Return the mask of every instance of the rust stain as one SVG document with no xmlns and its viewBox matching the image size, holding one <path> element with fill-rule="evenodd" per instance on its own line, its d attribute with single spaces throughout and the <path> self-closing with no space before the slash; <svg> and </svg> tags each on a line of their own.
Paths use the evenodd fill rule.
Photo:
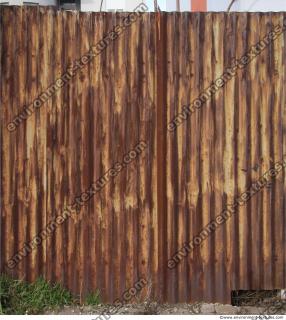
<svg viewBox="0 0 286 320">
<path fill-rule="evenodd" d="M 152 293 L 157 300 L 172 302 L 192 302 L 197 301 L 230 302 L 232 289 L 276 289 L 286 287 L 285 219 L 286 213 L 286 174 L 281 175 L 239 211 L 235 217 L 197 248 L 174 270 L 167 269 L 167 261 L 186 241 L 190 241 L 201 228 L 273 164 L 286 154 L 285 68 L 285 34 L 278 38 L 210 100 L 172 133 L 167 131 L 167 125 L 184 105 L 192 102 L 234 59 L 239 57 L 275 25 L 284 23 L 285 13 L 146 13 L 104 51 L 94 59 L 73 79 L 11 134 L 5 127 L 17 113 L 62 74 L 68 64 L 77 59 L 124 18 L 127 14 L 85 13 L 57 11 L 52 8 L 9 7 L 1 6 L 0 32 L 1 70 L 1 270 L 31 281 L 41 274 L 52 281 L 59 281 L 81 297 L 89 291 L 99 289 L 104 301 L 113 301 L 141 277 L 152 282 Z M 70 219 L 39 247 L 21 261 L 14 270 L 3 265 L 29 241 L 78 194 L 98 178 L 140 140 L 148 142 L 147 152 L 128 167 L 86 205 L 76 219 Z M 149 292 L 144 287 L 141 298 Z"/>
</svg>

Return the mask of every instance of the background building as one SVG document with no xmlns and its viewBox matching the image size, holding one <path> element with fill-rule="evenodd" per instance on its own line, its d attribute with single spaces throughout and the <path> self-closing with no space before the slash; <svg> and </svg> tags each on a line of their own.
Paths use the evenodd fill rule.
<svg viewBox="0 0 286 320">
<path fill-rule="evenodd" d="M 47 6 L 48 5 L 56 6 L 58 5 L 58 1 L 56 0 L 0 0 L 0 4 L 5 5 L 43 5 Z"/>
<path fill-rule="evenodd" d="M 232 6 L 231 11 L 277 11 L 286 11 L 286 1 L 284 0 L 236 0 Z M 231 1 L 232 0 L 180 0 L 180 11 L 226 11 Z M 177 7 L 177 0 L 166 0 L 166 11 L 175 11 Z"/>
<path fill-rule="evenodd" d="M 120 11 L 131 11 L 142 2 L 146 3 L 150 11 L 154 11 L 154 0 L 75 0 L 0 0 L 0 4 L 9 5 L 48 5 L 57 6 L 64 9 L 77 9 L 83 11 L 100 11 L 100 10 L 109 12 Z M 158 5 L 162 11 L 226 11 L 231 1 L 232 0 L 157 0 Z M 231 11 L 286 11 L 286 0 L 236 0 L 233 5 Z"/>
<path fill-rule="evenodd" d="M 54 6 L 58 6 L 59 8 L 66 9 L 75 10 L 77 9 L 83 11 L 100 11 L 100 8 L 102 8 L 102 11 L 112 12 L 119 11 L 131 11 L 138 6 L 142 2 L 147 3 L 143 0 L 102 0 L 104 1 L 98 0 L 0 0 L 0 5 L 33 5 Z"/>
<path fill-rule="evenodd" d="M 139 4 L 143 2 L 146 3 L 146 1 L 138 0 L 103 0 L 102 3 L 102 11 L 112 12 L 119 11 L 117 12 L 126 11 L 133 11 Z M 102 0 L 81 0 L 81 10 L 84 11 L 100 11 L 101 1 Z"/>
</svg>

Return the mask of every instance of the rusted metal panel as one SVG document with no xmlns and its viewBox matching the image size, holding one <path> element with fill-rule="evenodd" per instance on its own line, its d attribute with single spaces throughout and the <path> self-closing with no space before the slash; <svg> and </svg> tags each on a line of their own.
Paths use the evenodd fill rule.
<svg viewBox="0 0 286 320">
<path fill-rule="evenodd" d="M 106 48 L 88 63 L 37 110 L 19 124 L 13 133 L 6 129 L 10 121 L 70 68 L 74 68 L 81 57 L 116 25 L 122 21 L 127 14 L 65 12 L 43 7 L 1 7 L 1 226 L 1 270 L 30 281 L 41 275 L 53 281 L 60 281 L 80 297 L 92 290 L 100 289 L 104 301 L 113 301 L 140 278 L 148 279 L 149 287 L 142 290 L 141 299 L 147 296 L 149 288 L 154 298 L 167 302 L 194 301 L 230 302 L 232 289 L 277 289 L 286 287 L 285 254 L 286 179 L 285 168 L 272 182 L 270 187 L 262 189 L 243 206 L 239 206 L 235 215 L 187 254 L 174 269 L 168 269 L 168 260 L 218 215 L 286 153 L 285 48 L 285 32 L 272 42 L 246 67 L 241 70 L 172 132 L 168 131 L 168 123 L 187 105 L 191 103 L 231 65 L 278 24 L 283 25 L 284 13 L 145 13 Z M 34 250 L 26 255 L 13 269 L 5 264 L 29 242 L 95 181 L 101 177 L 140 141 L 146 141 L 147 149 L 59 227 Z"/>
</svg>

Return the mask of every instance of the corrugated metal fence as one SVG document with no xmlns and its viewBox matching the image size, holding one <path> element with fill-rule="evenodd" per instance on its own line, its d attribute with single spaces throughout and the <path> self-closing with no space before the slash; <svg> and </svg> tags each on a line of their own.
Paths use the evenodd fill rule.
<svg viewBox="0 0 286 320">
<path fill-rule="evenodd" d="M 166 301 L 208 301 L 229 302 L 231 289 L 270 289 L 286 287 L 286 236 L 286 177 L 284 168 L 268 187 L 264 188 L 238 209 L 237 213 L 192 251 L 173 269 L 168 269 L 168 261 L 184 244 L 198 234 L 203 227 L 255 181 L 286 153 L 285 48 L 285 31 L 248 65 L 242 69 L 174 131 L 167 131 L 168 124 L 184 105 L 189 104 L 230 66 L 234 58 L 239 58 L 276 25 L 283 24 L 284 13 L 255 14 L 193 13 L 144 14 L 78 72 L 74 77 L 13 131 L 6 129 L 10 121 L 60 77 L 74 60 L 79 58 L 127 15 L 121 14 L 63 12 L 41 7 L 1 7 L 1 202 L 1 270 L 31 281 L 41 274 L 52 280 L 61 281 L 74 292 L 80 294 L 99 288 L 104 301 L 113 301 L 140 278 L 148 279 L 154 297 Z M 146 141 L 147 148 L 91 199 L 84 204 L 79 212 L 60 225 L 53 234 L 11 269 L 5 265 L 13 256 L 68 205 L 136 145 L 140 141 Z M 142 299 L 149 289 L 144 287 Z"/>
</svg>

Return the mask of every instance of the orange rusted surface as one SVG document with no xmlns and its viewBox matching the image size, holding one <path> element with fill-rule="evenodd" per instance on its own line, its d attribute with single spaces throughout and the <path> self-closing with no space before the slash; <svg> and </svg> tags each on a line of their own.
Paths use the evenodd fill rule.
<svg viewBox="0 0 286 320">
<path fill-rule="evenodd" d="M 240 57 L 275 25 L 284 23 L 285 13 L 146 13 L 81 70 L 50 99 L 12 132 L 6 129 L 10 121 L 65 72 L 66 68 L 78 59 L 124 18 L 127 14 L 64 12 L 45 7 L 1 7 L 0 47 L 1 58 L 1 271 L 32 281 L 41 274 L 53 281 L 60 281 L 75 293 L 83 295 L 89 291 L 99 289 L 104 301 L 113 301 L 140 278 L 149 280 L 153 296 L 158 300 L 172 302 L 190 302 L 194 301 L 229 302 L 232 289 L 274 289 L 285 288 L 286 175 L 284 170 L 272 181 L 271 186 L 260 191 L 230 219 L 192 251 L 173 270 L 167 267 L 168 259 L 217 215 L 252 183 L 286 154 L 285 34 L 281 35 L 247 66 L 197 110 L 173 132 L 167 130 L 168 124 L 183 106 L 190 103 L 231 65 L 234 59 Z M 6 262 L 78 196 L 140 141 L 146 141 L 147 149 L 69 219 L 55 230 L 53 234 L 12 269 L 5 267 Z M 141 300 L 148 292 L 147 287 L 142 290 Z"/>
</svg>

